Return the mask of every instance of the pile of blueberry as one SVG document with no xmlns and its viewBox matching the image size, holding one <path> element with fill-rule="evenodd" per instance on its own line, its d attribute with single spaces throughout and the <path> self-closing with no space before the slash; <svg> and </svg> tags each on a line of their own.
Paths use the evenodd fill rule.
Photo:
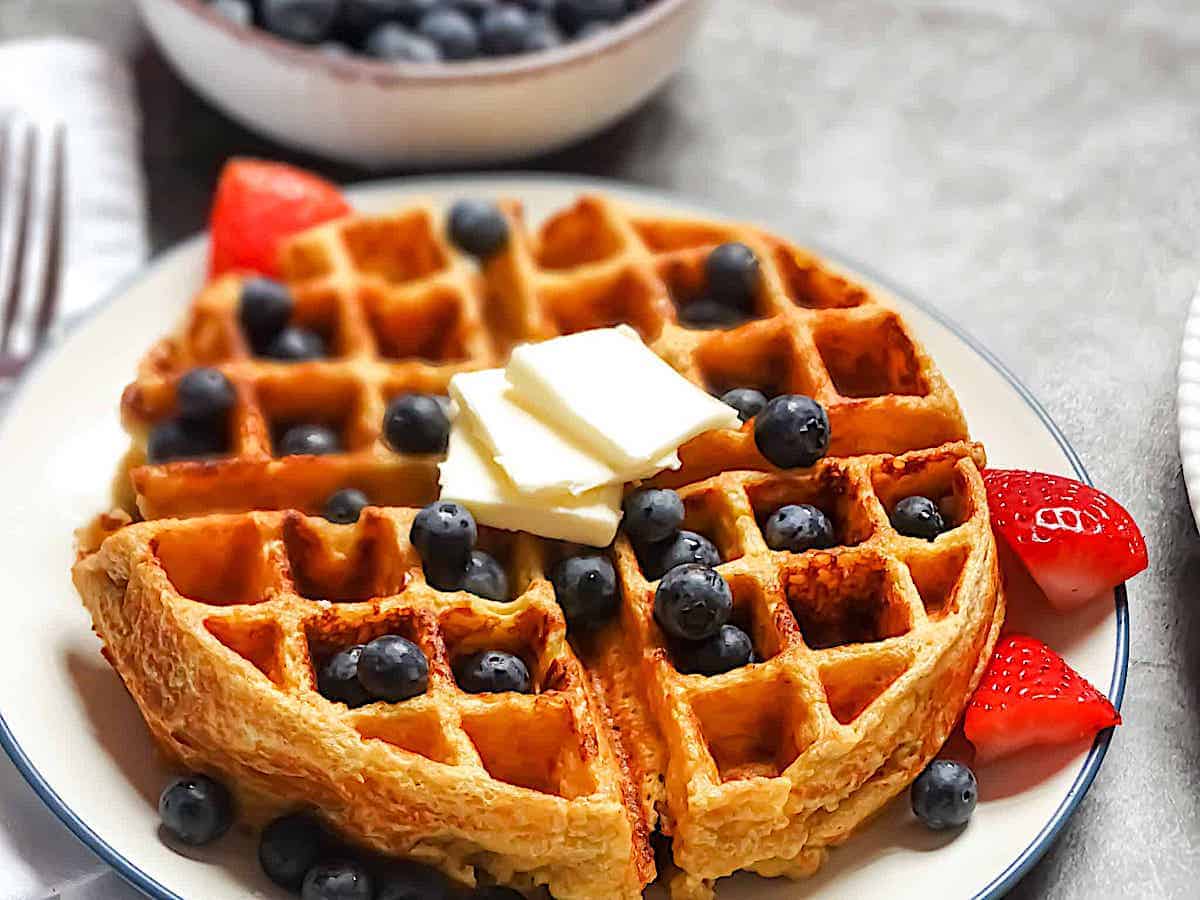
<svg viewBox="0 0 1200 900">
<path fill-rule="evenodd" d="M 225 17 L 243 26 L 255 25 L 286 40 L 319 47 L 324 52 L 339 55 L 359 54 L 381 60 L 429 63 L 441 61 L 452 62 L 536 52 L 596 35 L 649 4 L 648 0 L 416 0 L 209 0 L 211 6 Z"/>
<path fill-rule="evenodd" d="M 743 422 L 752 421 L 756 446 L 766 459 L 780 468 L 795 468 L 812 466 L 828 452 L 831 430 L 827 412 L 818 402 L 802 394 L 784 394 L 770 399 L 760 390 L 753 388 L 734 388 L 721 395 L 720 399 L 738 412 L 739 419 Z"/>
<path fill-rule="evenodd" d="M 317 687 L 322 696 L 334 702 L 341 702 L 352 708 L 378 701 L 397 703 L 427 692 L 429 670 L 427 658 L 415 643 L 399 635 L 390 634 L 378 637 L 366 644 L 355 645 L 335 653 L 326 660 L 317 673 Z"/>
<path fill-rule="evenodd" d="M 267 278 L 251 278 L 243 284 L 239 300 L 238 316 L 243 332 L 250 347 L 256 355 L 286 362 L 299 362 L 323 358 L 328 355 L 325 339 L 317 332 L 291 323 L 295 307 L 294 298 L 286 285 Z"/>
<path fill-rule="evenodd" d="M 499 561 L 489 554 L 476 548 L 478 533 L 476 522 L 470 512 L 459 503 L 439 501 L 424 507 L 416 516 L 410 531 L 410 540 L 421 559 L 427 583 L 439 591 L 464 590 L 489 600 L 508 603 L 511 599 L 507 574 Z"/>
<path fill-rule="evenodd" d="M 642 489 L 627 497 L 624 506 L 624 529 L 634 544 L 647 578 L 661 580 L 655 595 L 654 615 L 661 628 L 673 639 L 672 653 L 679 671 L 709 675 L 719 674 L 755 661 L 754 644 L 748 634 L 729 622 L 733 608 L 732 594 L 726 582 L 714 568 L 722 562 L 717 548 L 703 535 L 682 529 L 685 511 L 681 498 L 672 490 Z"/>
<path fill-rule="evenodd" d="M 432 867 L 408 860 L 385 860 L 359 853 L 329 833 L 315 817 L 305 813 L 295 813 L 275 819 L 261 833 L 258 854 L 263 872 L 275 883 L 306 900 L 468 900 L 522 900 L 522 894 L 510 888 L 492 885 L 465 891 Z M 233 800 L 224 785 L 204 775 L 193 774 L 173 780 L 160 795 L 159 810 L 164 829 L 181 843 L 193 846 L 205 845 L 221 837 L 231 827 L 234 816 Z"/>
<path fill-rule="evenodd" d="M 153 464 L 179 459 L 211 457 L 228 451 L 230 431 L 229 417 L 236 403 L 236 392 L 234 386 L 224 374 L 214 368 L 195 368 L 183 375 L 176 386 L 176 415 L 161 422 L 152 429 L 147 442 L 147 459 Z"/>
<path fill-rule="evenodd" d="M 679 314 L 681 322 L 688 327 L 703 329 L 731 328 L 753 317 L 761 282 L 761 272 L 758 258 L 752 250 L 742 243 L 730 242 L 714 248 L 705 261 L 705 292 L 699 297 L 691 300 L 681 307 Z"/>
<path fill-rule="evenodd" d="M 685 512 L 682 500 L 673 490 L 643 489 L 629 495 L 624 502 L 623 527 L 633 543 L 644 573 L 649 580 L 658 580 L 670 570 L 678 566 L 690 563 L 713 567 L 723 562 L 715 545 L 704 535 L 682 528 Z"/>
</svg>

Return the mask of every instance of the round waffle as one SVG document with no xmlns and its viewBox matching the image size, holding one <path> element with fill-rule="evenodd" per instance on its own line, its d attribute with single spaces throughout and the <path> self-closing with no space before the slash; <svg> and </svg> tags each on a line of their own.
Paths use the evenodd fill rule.
<svg viewBox="0 0 1200 900">
<path fill-rule="evenodd" d="M 110 658 L 169 756 L 230 781 L 246 808 L 266 814 L 310 805 L 344 835 L 379 850 L 425 859 L 468 881 L 477 870 L 514 885 L 544 884 L 559 898 L 634 897 L 655 876 L 648 835 L 657 827 L 674 842 L 670 888 L 677 897 L 706 897 L 715 879 L 743 868 L 769 875 L 803 875 L 912 780 L 941 746 L 980 676 L 1004 615 L 980 469 L 984 463 L 949 387 L 895 310 L 826 262 L 754 227 L 659 217 L 591 195 L 529 233 L 516 202 L 501 203 L 511 227 L 507 247 L 479 270 L 446 241 L 440 210 L 423 204 L 390 216 L 346 218 L 297 237 L 284 249 L 282 271 L 296 299 L 296 321 L 325 335 L 332 358 L 296 364 L 254 358 L 237 326 L 238 277 L 217 281 L 199 295 L 181 331 L 152 350 L 123 398 L 121 413 L 134 439 L 116 490 L 140 524 L 115 517 L 85 538 L 74 576 Z M 735 600 L 735 620 L 753 637 L 761 662 L 712 678 L 681 674 L 652 615 L 653 587 L 623 535 L 611 549 L 623 592 L 622 615 L 599 633 L 569 639 L 545 572 L 567 546 L 484 529 L 483 545 L 503 560 L 519 597 L 509 605 L 429 588 L 407 538 L 411 509 L 369 509 L 356 526 L 338 526 L 310 517 L 337 488 L 360 487 L 380 506 L 413 508 L 436 498 L 436 458 L 394 454 L 379 438 L 385 402 L 402 391 L 442 392 L 455 372 L 501 364 L 516 343 L 625 322 L 683 374 L 714 393 L 738 386 L 813 396 L 828 409 L 833 433 L 829 456 L 810 469 L 781 473 L 758 453 L 751 427 L 705 433 L 680 449 L 683 467 L 658 479 L 681 489 L 689 527 L 715 541 Z M 334 650 L 385 633 L 405 633 L 431 660 L 430 691 L 420 699 L 348 710 L 316 693 L 313 667 Z M 217 365 L 238 389 L 227 455 L 215 460 L 145 464 L 146 435 L 174 410 L 175 382 L 193 365 Z M 704 260 L 715 245 L 736 239 L 756 251 L 764 277 L 750 321 L 722 331 L 688 327 L 689 307 L 702 293 Z M 521 653 L 535 675 L 535 695 L 469 696 L 454 687 L 450 662 L 485 645 Z M 769 551 L 760 524 L 784 503 L 816 503 L 834 520 L 837 547 L 798 554 Z M 897 535 L 887 516 L 898 499 L 918 493 L 938 500 L 951 528 L 931 543 Z M 272 436 L 281 425 L 304 421 L 336 426 L 345 452 L 317 457 L 274 455 Z"/>
</svg>

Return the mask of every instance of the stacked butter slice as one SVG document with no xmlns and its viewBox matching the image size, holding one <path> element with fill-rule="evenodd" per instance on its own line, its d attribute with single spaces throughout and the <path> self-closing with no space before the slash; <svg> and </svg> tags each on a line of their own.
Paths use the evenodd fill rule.
<svg viewBox="0 0 1200 900">
<path fill-rule="evenodd" d="M 450 382 L 450 394 L 458 408 L 446 459 L 441 466 L 442 499 L 464 504 L 481 524 L 595 546 L 605 546 L 613 540 L 620 520 L 623 485 L 680 465 L 675 451 L 685 442 L 708 429 L 739 427 L 737 412 L 692 384 L 647 348 L 632 328 L 620 326 L 583 332 L 514 349 L 507 367 L 456 375 Z"/>
</svg>

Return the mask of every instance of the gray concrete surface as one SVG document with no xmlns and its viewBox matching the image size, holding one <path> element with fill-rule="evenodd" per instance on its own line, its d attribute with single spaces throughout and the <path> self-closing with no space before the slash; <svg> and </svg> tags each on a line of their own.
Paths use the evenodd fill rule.
<svg viewBox="0 0 1200 900">
<path fill-rule="evenodd" d="M 1049 854 L 1010 895 L 1019 898 L 1195 897 L 1200 895 L 1200 628 L 1197 611 L 1200 551 L 1180 472 L 1174 416 L 1174 376 L 1182 321 L 1200 270 L 1200 10 L 1188 0 L 1054 2 L 961 0 L 789 2 L 782 0 L 719 0 L 683 74 L 643 110 L 589 143 L 521 167 L 611 175 L 673 190 L 813 236 L 868 262 L 937 304 L 987 344 L 1033 389 L 1076 447 L 1097 482 L 1128 504 L 1150 540 L 1151 571 L 1131 585 L 1132 657 L 1125 703 L 1126 718 L 1094 787 Z M 141 36 L 124 4 L 82 0 L 0 0 L 0 36 L 68 29 L 100 36 L 136 60 L 147 119 L 145 158 L 150 179 L 155 243 L 161 247 L 201 227 L 215 172 L 229 153 L 258 153 L 311 163 L 232 125 L 181 86 Z M 367 173 L 323 165 L 332 177 L 351 179 Z"/>
</svg>

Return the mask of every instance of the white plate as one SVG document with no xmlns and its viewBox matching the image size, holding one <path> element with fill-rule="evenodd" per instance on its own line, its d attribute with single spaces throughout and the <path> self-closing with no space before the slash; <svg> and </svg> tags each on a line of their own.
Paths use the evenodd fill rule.
<svg viewBox="0 0 1200 900">
<path fill-rule="evenodd" d="M 10 499 L 0 551 L 8 607 L 0 640 L 0 741 L 38 793 L 74 832 L 133 883 L 156 898 L 282 897 L 257 870 L 253 841 L 247 835 L 231 834 L 214 849 L 186 859 L 166 847 L 157 836 L 156 798 L 166 778 L 134 705 L 105 661 L 69 579 L 73 530 L 106 505 L 110 477 L 127 441 L 118 424 L 118 398 L 145 349 L 176 322 L 203 276 L 207 246 L 197 237 L 168 252 L 40 361 L 18 394 L 0 431 L 0 495 Z M 1088 788 L 1108 747 L 1107 733 L 1095 742 L 1052 753 L 1035 753 L 979 771 L 982 801 L 968 829 L 952 839 L 931 834 L 915 823 L 901 798 L 862 834 L 834 854 L 817 878 L 799 884 L 741 876 L 720 884 L 720 900 L 779 900 L 813 896 L 926 900 L 933 886 L 939 898 L 998 897 L 1041 855 Z M 932 311 L 892 289 L 896 301 L 956 390 L 976 436 L 986 443 L 992 464 L 1086 477 L 1078 460 L 1040 406 L 992 357 Z M 1049 642 L 1119 706 L 1124 686 L 1128 633 L 1123 589 L 1115 600 L 1063 619 L 1026 603 L 1017 589 L 1009 620 Z M 536 176 L 404 181 L 365 186 L 352 192 L 353 203 L 363 210 L 388 210 L 413 193 L 441 197 L 505 194 L 521 197 L 533 218 L 567 204 L 581 189 L 600 189 L 659 207 L 683 208 L 678 200 L 612 183 Z"/>
</svg>

